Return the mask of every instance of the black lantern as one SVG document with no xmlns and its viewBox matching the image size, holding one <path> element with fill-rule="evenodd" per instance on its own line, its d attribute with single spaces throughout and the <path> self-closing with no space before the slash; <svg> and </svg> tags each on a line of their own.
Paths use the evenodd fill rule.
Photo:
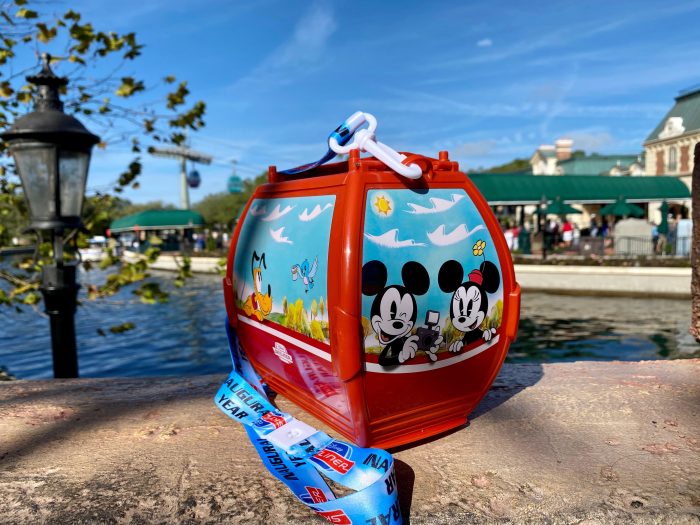
<svg viewBox="0 0 700 525">
<path fill-rule="evenodd" d="M 16 120 L 9 130 L 0 135 L 13 155 L 30 211 L 31 221 L 29 228 L 38 231 L 50 229 L 54 248 L 54 264 L 43 265 L 41 291 L 44 297 L 45 309 L 50 318 L 54 377 L 78 377 L 78 369 L 74 319 L 77 302 L 76 264 L 66 264 L 63 259 L 63 236 L 66 229 L 82 227 L 81 213 L 87 177 L 91 149 L 101 139 L 91 133 L 75 118 L 63 112 L 63 104 L 59 98 L 59 89 L 67 84 L 67 79 L 56 77 L 49 67 L 50 56 L 44 53 L 42 72 L 26 79 L 38 87 L 38 92 L 32 112 Z"/>
<path fill-rule="evenodd" d="M 68 83 L 67 79 L 57 77 L 51 70 L 49 65 L 50 57 L 44 53 L 42 71 L 36 75 L 27 77 L 28 81 L 38 86 L 38 95 L 32 112 L 16 120 L 10 129 L 0 136 L 7 142 L 14 158 L 31 214 L 30 228 L 38 230 L 53 230 L 59 228 L 74 228 L 82 226 L 81 213 L 91 149 L 101 139 L 88 131 L 76 118 L 63 113 L 63 104 L 59 98 L 59 89 Z"/>
</svg>

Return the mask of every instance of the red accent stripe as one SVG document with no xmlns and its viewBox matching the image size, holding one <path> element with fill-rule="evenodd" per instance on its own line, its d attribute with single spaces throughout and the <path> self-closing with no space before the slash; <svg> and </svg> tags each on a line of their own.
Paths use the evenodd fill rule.
<svg viewBox="0 0 700 525">
<path fill-rule="evenodd" d="M 261 323 L 274 329 L 290 337 L 305 343 L 319 350 L 330 354 L 330 345 L 317 340 L 276 323 L 264 319 Z M 257 323 L 261 322 L 254 316 L 246 316 L 242 310 L 238 310 L 239 313 L 245 317 L 253 320 Z M 247 328 L 255 329 L 253 326 L 243 325 Z"/>
</svg>

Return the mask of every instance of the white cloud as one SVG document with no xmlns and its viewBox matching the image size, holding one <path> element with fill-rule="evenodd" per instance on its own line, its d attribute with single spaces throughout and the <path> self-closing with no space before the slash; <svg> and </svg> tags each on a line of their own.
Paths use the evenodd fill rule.
<svg viewBox="0 0 700 525">
<path fill-rule="evenodd" d="M 413 209 L 409 211 L 406 210 L 407 213 L 416 214 L 430 214 L 444 212 L 450 209 L 466 196 L 457 194 L 451 194 L 451 200 L 439 198 L 428 198 L 432 205 L 432 207 L 426 207 L 411 203 L 406 203 Z"/>
<path fill-rule="evenodd" d="M 293 244 L 293 242 L 287 237 L 283 236 L 283 234 L 285 227 L 281 227 L 277 230 L 273 230 L 270 227 L 269 231 L 272 237 L 276 242 L 280 243 Z"/>
<path fill-rule="evenodd" d="M 287 206 L 282 210 L 280 209 L 280 205 L 276 205 L 275 207 L 269 216 L 263 218 L 262 221 L 269 222 L 280 218 L 290 212 L 295 206 Z"/>
<path fill-rule="evenodd" d="M 606 131 L 590 131 L 582 130 L 565 133 L 564 135 L 573 140 L 575 149 L 581 149 L 590 152 L 598 151 L 610 146 L 614 145 L 616 141 L 611 134 Z"/>
<path fill-rule="evenodd" d="M 467 103 L 461 101 L 468 98 L 468 92 L 463 94 L 457 93 L 449 97 L 437 95 L 433 92 L 414 91 L 394 88 L 388 90 L 393 98 L 381 102 L 383 108 L 387 111 L 405 114 L 426 113 L 447 115 L 453 118 L 458 115 L 473 117 L 547 117 L 555 111 L 558 117 L 598 117 L 606 118 L 650 116 L 655 117 L 668 110 L 668 104 L 653 103 L 595 104 L 582 104 L 548 100 L 536 102 L 497 103 Z M 522 90 L 528 89 L 528 85 L 521 82 Z M 486 142 L 478 146 L 486 148 L 490 144 Z M 375 101 L 368 101 L 366 105 L 380 103 Z M 577 89 L 579 89 L 578 83 L 583 82 L 580 77 L 577 81 Z"/>
<path fill-rule="evenodd" d="M 320 215 L 326 210 L 334 206 L 328 202 L 322 209 L 318 203 L 313 209 L 311 213 L 308 212 L 308 208 L 305 208 L 299 216 L 299 220 L 306 222 L 310 221 L 316 218 Z"/>
<path fill-rule="evenodd" d="M 439 246 L 446 246 L 455 244 L 466 239 L 474 233 L 485 228 L 483 225 L 479 225 L 470 230 L 467 229 L 466 224 L 461 224 L 448 234 L 445 233 L 445 225 L 442 224 L 432 232 L 428 233 L 427 235 L 432 244 Z"/>
<path fill-rule="evenodd" d="M 493 41 L 489 38 L 485 38 L 480 40 L 476 43 L 477 47 L 490 47 L 493 45 Z"/>
<path fill-rule="evenodd" d="M 456 147 L 453 154 L 459 156 L 478 157 L 488 155 L 497 146 L 498 142 L 492 138 L 487 140 L 483 140 L 463 143 Z"/>
<path fill-rule="evenodd" d="M 258 216 L 263 215 L 267 213 L 267 211 L 266 207 L 254 205 L 253 207 L 252 205 L 249 211 L 250 215 L 254 216 Z"/>
<path fill-rule="evenodd" d="M 316 1 L 299 20 L 296 25 L 293 33 L 289 39 L 269 54 L 250 74 L 237 81 L 233 87 L 241 90 L 260 89 L 272 84 L 287 84 L 300 75 L 308 75 L 309 71 L 316 69 L 328 61 L 326 50 L 329 39 L 338 27 L 329 2 Z"/>
<path fill-rule="evenodd" d="M 388 248 L 397 248 L 417 246 L 425 246 L 425 243 L 418 243 L 411 239 L 404 240 L 402 241 L 398 240 L 398 229 L 392 229 L 381 235 L 375 236 L 365 232 L 365 236 L 372 242 L 378 245 Z"/>
</svg>

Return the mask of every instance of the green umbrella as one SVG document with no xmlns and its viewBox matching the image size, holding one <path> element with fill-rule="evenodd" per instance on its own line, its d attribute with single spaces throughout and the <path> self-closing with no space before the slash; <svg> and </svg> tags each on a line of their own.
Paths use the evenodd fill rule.
<svg viewBox="0 0 700 525">
<path fill-rule="evenodd" d="M 669 206 L 667 202 L 663 201 L 660 208 L 661 220 L 657 228 L 658 234 L 668 234 L 669 230 L 668 219 L 668 214 Z"/>
<path fill-rule="evenodd" d="M 575 214 L 579 214 L 583 213 L 570 205 L 563 202 L 561 197 L 557 196 L 556 199 L 549 204 L 546 209 L 546 214 L 560 215 Z"/>
<path fill-rule="evenodd" d="M 615 203 L 608 204 L 599 210 L 599 215 L 609 215 L 625 217 L 628 216 L 639 217 L 643 217 L 645 214 L 644 210 L 638 206 L 627 202 L 623 197 L 619 197 Z"/>
</svg>

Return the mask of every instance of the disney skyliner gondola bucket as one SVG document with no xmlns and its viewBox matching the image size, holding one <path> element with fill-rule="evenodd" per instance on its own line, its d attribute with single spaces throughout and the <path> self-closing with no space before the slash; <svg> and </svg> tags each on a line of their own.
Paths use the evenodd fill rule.
<svg viewBox="0 0 700 525">
<path fill-rule="evenodd" d="M 375 139 L 376 118 L 358 111 L 330 135 L 328 153 L 319 161 L 287 171 L 269 170 L 269 183 L 258 187 L 245 207 L 234 231 L 223 285 L 234 370 L 214 400 L 222 411 L 243 424 L 270 472 L 289 486 L 298 498 L 332 523 L 401 523 L 391 455 L 380 449 L 411 443 L 463 425 L 495 379 L 518 329 L 520 294 L 510 254 L 500 228 L 485 199 L 444 150 L 437 159 L 410 153 L 400 154 Z M 287 397 L 353 443 L 340 442 L 278 410 L 264 397 L 267 388 Z M 358 491 L 337 500 L 319 473 Z M 324 165 L 337 154 L 348 154 L 347 161 Z M 374 156 L 361 159 L 360 151 L 367 151 Z"/>
</svg>

